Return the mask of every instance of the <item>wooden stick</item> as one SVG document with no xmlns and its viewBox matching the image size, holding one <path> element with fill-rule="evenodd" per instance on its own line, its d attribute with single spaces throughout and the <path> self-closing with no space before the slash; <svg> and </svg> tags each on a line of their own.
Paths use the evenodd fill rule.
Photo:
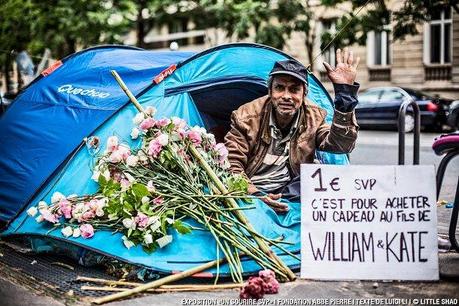
<svg viewBox="0 0 459 306">
<path fill-rule="evenodd" d="M 240 283 L 228 283 L 224 284 L 211 285 L 207 284 L 191 284 L 169 285 L 163 285 L 158 288 L 165 289 L 169 289 L 190 288 L 194 288 L 198 289 L 207 287 L 226 288 L 236 288 L 244 286 Z M 86 277 L 78 276 L 76 280 L 81 281 L 110 285 L 131 286 L 137 287 L 144 283 L 134 282 L 118 281 Z M 114 288 L 112 287 L 105 287 L 108 288 Z M 84 288 L 89 286 L 83 286 Z M 126 288 L 120 288 L 124 290 Z M 101 288 L 103 287 L 98 287 Z"/>
<path fill-rule="evenodd" d="M 118 83 L 122 89 L 126 94 L 129 98 L 131 102 L 135 105 L 138 110 L 143 113 L 144 111 L 142 107 L 138 101 L 135 97 L 130 91 L 127 87 L 124 82 L 119 75 L 115 70 L 111 70 L 112 75 L 113 75 Z"/>
<path fill-rule="evenodd" d="M 138 286 L 134 288 L 125 290 L 125 291 L 113 294 L 105 297 L 94 299 L 92 302 L 96 304 L 101 304 L 109 302 L 123 298 L 151 289 L 157 288 L 165 284 L 173 282 L 203 271 L 213 267 L 218 263 L 222 263 L 226 260 L 224 259 L 211 261 L 207 263 L 185 271 L 176 274 L 170 275 L 160 279 Z"/>
<path fill-rule="evenodd" d="M 218 290 L 229 289 L 242 288 L 243 284 L 238 283 L 236 284 L 231 284 L 209 285 L 196 285 L 190 286 L 186 285 L 180 286 L 182 285 L 169 285 L 171 286 L 164 285 L 157 288 L 151 289 L 146 290 L 145 292 L 151 292 L 155 293 L 164 292 L 174 292 L 197 291 L 213 291 Z M 123 292 L 129 289 L 127 288 L 112 287 L 106 286 L 102 287 L 94 286 L 82 286 L 81 290 L 99 291 L 116 292 Z"/>
</svg>

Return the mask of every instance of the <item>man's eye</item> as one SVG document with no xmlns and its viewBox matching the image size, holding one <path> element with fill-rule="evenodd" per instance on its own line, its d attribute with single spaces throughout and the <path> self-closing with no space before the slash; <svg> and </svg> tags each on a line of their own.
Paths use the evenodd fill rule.
<svg viewBox="0 0 459 306">
<path fill-rule="evenodd" d="M 279 91 L 281 91 L 285 88 L 281 85 L 276 85 L 274 88 Z"/>
<path fill-rule="evenodd" d="M 293 87 L 295 88 L 290 88 L 290 92 L 295 93 L 297 93 L 300 89 L 297 87 Z"/>
</svg>

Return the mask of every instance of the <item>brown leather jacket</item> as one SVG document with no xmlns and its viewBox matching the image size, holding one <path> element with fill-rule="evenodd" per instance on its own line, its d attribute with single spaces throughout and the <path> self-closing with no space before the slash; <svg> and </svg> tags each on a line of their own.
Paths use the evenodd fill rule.
<svg viewBox="0 0 459 306">
<path fill-rule="evenodd" d="M 316 148 L 323 151 L 338 153 L 348 153 L 353 150 L 357 136 L 358 126 L 354 112 L 348 113 L 342 113 L 335 110 L 332 126 L 325 122 L 326 111 L 308 101 L 303 106 L 296 133 L 292 137 L 290 143 L 289 158 L 290 168 L 294 176 L 299 175 L 301 163 L 313 163 Z M 271 140 L 269 129 L 269 118 L 273 107 L 269 96 L 265 96 L 243 105 L 233 112 L 231 118 L 231 129 L 225 137 L 225 144 L 229 152 L 228 156 L 232 172 L 241 173 L 250 179 L 261 165 L 269 147 Z M 256 187 L 252 185 L 248 188 L 250 193 L 257 191 Z"/>
</svg>

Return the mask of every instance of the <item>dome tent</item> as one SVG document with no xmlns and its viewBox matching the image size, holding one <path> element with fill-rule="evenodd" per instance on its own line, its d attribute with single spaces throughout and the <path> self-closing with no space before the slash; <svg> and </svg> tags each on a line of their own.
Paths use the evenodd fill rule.
<svg viewBox="0 0 459 306">
<path fill-rule="evenodd" d="M 181 52 L 155 52 L 120 46 L 103 46 L 89 49 L 73 54 L 35 80 L 18 96 L 13 104 L 0 120 L 0 143 L 0 221 L 7 225 L 1 235 L 40 235 L 62 240 L 133 263 L 166 272 L 185 270 L 199 264 L 216 258 L 215 242 L 209 233 L 198 231 L 185 235 L 173 234 L 175 242 L 147 256 L 140 246 L 129 250 L 124 247 L 118 234 L 100 231 L 91 239 L 73 238 L 64 238 L 59 231 L 49 232 L 50 227 L 37 222 L 26 214 L 26 209 L 42 200 L 49 202 L 52 194 L 56 191 L 66 194 L 89 194 L 97 191 L 97 184 L 91 180 L 91 171 L 95 158 L 94 153 L 85 146 L 84 138 L 97 135 L 101 140 L 103 151 L 107 137 L 115 135 L 131 145 L 135 143 L 129 136 L 132 126 L 132 119 L 138 110 L 129 102 L 109 71 L 116 70 L 143 106 L 154 106 L 157 110 L 156 118 L 177 116 L 185 119 L 190 126 L 199 125 L 211 130 L 227 130 L 231 112 L 243 104 L 267 93 L 266 80 L 275 61 L 289 59 L 288 55 L 269 47 L 253 44 L 228 44 L 196 54 Z M 279 216 L 263 204 L 257 205 L 257 209 L 244 212 L 260 234 L 273 238 L 283 235 L 286 240 L 295 243 L 287 249 L 298 253 L 300 237 L 299 229 L 300 213 L 299 203 L 292 203 L 288 215 Z M 327 121 L 331 121 L 333 113 L 332 101 L 322 85 L 313 75 L 309 75 L 309 87 L 308 98 L 328 111 Z M 319 152 L 319 157 L 324 163 L 348 164 L 347 155 Z M 257 264 L 249 260 L 243 265 L 246 272 L 259 270 Z M 287 264 L 296 266 L 300 262 L 288 256 L 281 255 Z M 227 267 L 220 267 L 220 273 L 227 273 Z"/>
</svg>

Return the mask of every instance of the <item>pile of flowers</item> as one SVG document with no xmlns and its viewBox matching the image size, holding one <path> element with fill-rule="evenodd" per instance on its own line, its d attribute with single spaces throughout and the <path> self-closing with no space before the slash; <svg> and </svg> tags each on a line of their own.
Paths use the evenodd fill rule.
<svg viewBox="0 0 459 306">
<path fill-rule="evenodd" d="M 274 272 L 270 270 L 263 270 L 259 272 L 259 276 L 255 277 L 250 277 L 241 289 L 240 294 L 240 299 L 260 299 L 264 297 L 264 294 L 277 294 L 279 290 L 280 285 L 275 276 Z"/>
<path fill-rule="evenodd" d="M 253 209 L 247 196 L 248 183 L 243 177 L 229 173 L 228 152 L 223 144 L 217 144 L 213 135 L 208 133 L 202 127 L 191 127 L 182 119 L 176 117 L 155 119 L 155 109 L 150 107 L 134 116 L 131 138 L 140 140 L 135 148 L 123 142 L 116 136 L 107 138 L 105 151 L 99 156 L 93 170 L 92 179 L 98 182 L 99 189 L 95 194 L 82 196 L 74 195 L 65 196 L 58 192 L 54 193 L 49 204 L 43 201 L 28 210 L 29 215 L 34 216 L 37 222 L 47 222 L 60 229 L 64 236 L 90 238 L 97 234 L 98 229 L 122 233 L 122 243 L 129 248 L 140 244 L 146 252 L 152 252 L 172 242 L 173 238 L 170 231 L 175 230 L 181 234 L 187 234 L 196 229 L 206 229 L 214 236 L 219 250 L 227 258 L 234 281 L 242 281 L 242 271 L 238 252 L 243 252 L 252 257 L 263 267 L 280 270 L 275 261 L 259 249 L 253 239 L 251 230 L 237 219 L 233 210 L 224 205 L 225 198 L 238 198 L 247 202 L 239 209 Z M 219 194 L 205 170 L 190 152 L 191 145 L 196 149 L 229 190 L 228 194 Z M 271 246 L 278 242 L 264 238 Z M 199 227 L 190 225 L 190 220 L 194 221 Z"/>
</svg>

